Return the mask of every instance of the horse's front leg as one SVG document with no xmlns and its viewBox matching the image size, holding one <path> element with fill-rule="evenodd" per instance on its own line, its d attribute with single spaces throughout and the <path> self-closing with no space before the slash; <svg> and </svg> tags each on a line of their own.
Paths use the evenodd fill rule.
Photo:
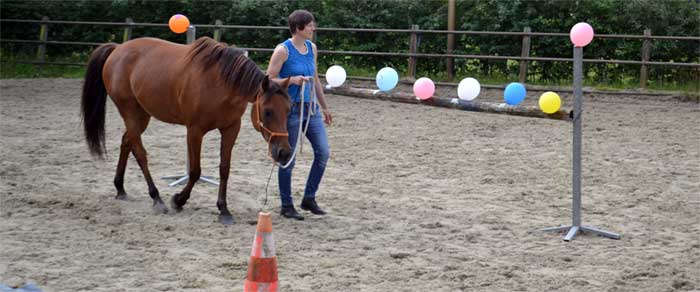
<svg viewBox="0 0 700 292">
<path fill-rule="evenodd" d="M 240 119 L 237 123 L 227 128 L 220 129 L 221 136 L 220 163 L 220 181 L 217 206 L 220 211 L 219 220 L 222 224 L 229 225 L 234 224 L 234 219 L 227 207 L 227 183 L 230 171 L 230 164 L 232 152 L 232 149 L 240 129 Z"/>
<path fill-rule="evenodd" d="M 188 127 L 187 132 L 188 160 L 189 164 L 188 175 L 188 182 L 181 192 L 176 194 L 172 197 L 171 204 L 172 208 L 177 211 L 181 211 L 183 205 L 185 205 L 190 196 L 191 191 L 195 183 L 199 180 L 201 172 L 200 162 L 201 148 L 204 132 L 198 128 L 192 127 Z"/>
</svg>

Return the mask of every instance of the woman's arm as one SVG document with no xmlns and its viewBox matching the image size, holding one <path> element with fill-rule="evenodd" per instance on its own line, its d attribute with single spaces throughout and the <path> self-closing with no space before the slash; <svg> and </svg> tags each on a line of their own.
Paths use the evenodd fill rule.
<svg viewBox="0 0 700 292">
<path fill-rule="evenodd" d="M 312 45 L 314 56 L 314 68 L 315 70 L 314 74 L 315 80 L 314 84 L 316 92 L 316 95 L 324 115 L 324 120 L 327 125 L 331 125 L 332 121 L 332 116 L 327 103 L 325 97 L 322 84 L 318 74 L 317 55 L 317 47 L 313 42 Z"/>
<path fill-rule="evenodd" d="M 287 59 L 287 51 L 284 45 L 278 45 L 273 52 L 267 70 L 268 77 L 273 81 L 281 85 L 285 84 L 284 83 L 284 79 L 279 78 L 279 73 L 284 63 Z M 301 85 L 303 81 L 309 79 L 302 76 L 292 76 L 288 79 L 290 79 L 289 84 Z"/>
</svg>

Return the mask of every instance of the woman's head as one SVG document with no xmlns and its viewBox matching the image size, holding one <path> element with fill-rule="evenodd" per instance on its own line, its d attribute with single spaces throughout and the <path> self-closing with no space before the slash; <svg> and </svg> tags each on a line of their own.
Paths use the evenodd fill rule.
<svg viewBox="0 0 700 292">
<path fill-rule="evenodd" d="M 308 25 L 312 25 L 315 21 L 313 14 L 306 10 L 296 10 L 289 15 L 288 19 L 289 29 L 292 35 L 295 35 L 298 31 L 302 31 L 306 29 Z"/>
</svg>

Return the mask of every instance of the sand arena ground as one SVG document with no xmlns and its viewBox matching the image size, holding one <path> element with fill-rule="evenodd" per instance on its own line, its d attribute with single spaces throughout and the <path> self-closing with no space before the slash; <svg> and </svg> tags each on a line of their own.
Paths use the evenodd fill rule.
<svg viewBox="0 0 700 292">
<path fill-rule="evenodd" d="M 646 97 L 586 94 L 583 136 L 583 223 L 623 234 L 619 241 L 586 235 L 565 244 L 561 235 L 531 232 L 536 229 L 570 223 L 571 185 L 571 124 L 567 122 L 470 112 L 328 95 L 336 123 L 328 129 L 332 156 L 317 199 L 331 214 L 299 222 L 279 218 L 276 177 L 271 182 L 268 209 L 272 209 L 281 291 L 670 291 L 700 289 L 700 110 L 699 103 Z M 128 163 L 125 182 L 131 201 L 114 201 L 113 177 L 123 125 L 114 105 L 108 100 L 106 131 L 108 158 L 102 162 L 91 159 L 84 141 L 79 113 L 81 80 L 75 79 L 0 80 L 0 283 L 16 286 L 26 281 L 35 282 L 46 291 L 240 291 L 246 274 L 248 258 L 271 164 L 267 159 L 265 144 L 246 116 L 234 151 L 229 190 L 229 206 L 238 224 L 226 227 L 216 222 L 216 187 L 198 183 L 183 213 L 153 214 L 145 183 L 133 156 Z M 185 128 L 153 120 L 143 137 L 153 177 L 183 173 L 185 152 Z M 219 134 L 213 131 L 205 137 L 202 161 L 204 175 L 218 176 Z M 295 168 L 294 195 L 298 205 L 312 157 L 308 142 Z M 167 187 L 167 181 L 155 179 L 165 201 L 180 189 Z M 501 93 L 485 90 L 482 99 L 496 99 Z M 564 107 L 572 107 L 571 96 L 563 93 Z M 526 103 L 534 104 L 537 93 L 529 93 Z M 456 94 L 440 89 L 443 96 Z"/>
</svg>

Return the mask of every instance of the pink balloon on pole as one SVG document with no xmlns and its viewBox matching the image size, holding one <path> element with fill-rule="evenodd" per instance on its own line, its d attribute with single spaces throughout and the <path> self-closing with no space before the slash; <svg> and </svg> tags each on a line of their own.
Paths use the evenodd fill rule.
<svg viewBox="0 0 700 292">
<path fill-rule="evenodd" d="M 424 100 L 430 98 L 434 94 L 435 90 L 435 86 L 432 80 L 426 77 L 422 77 L 417 80 L 416 81 L 413 86 L 413 89 L 414 93 L 419 99 Z"/>
<path fill-rule="evenodd" d="M 570 32 L 570 38 L 573 44 L 577 47 L 583 47 L 589 44 L 592 40 L 594 36 L 594 30 L 589 24 L 584 22 L 580 22 L 573 26 Z"/>
</svg>

